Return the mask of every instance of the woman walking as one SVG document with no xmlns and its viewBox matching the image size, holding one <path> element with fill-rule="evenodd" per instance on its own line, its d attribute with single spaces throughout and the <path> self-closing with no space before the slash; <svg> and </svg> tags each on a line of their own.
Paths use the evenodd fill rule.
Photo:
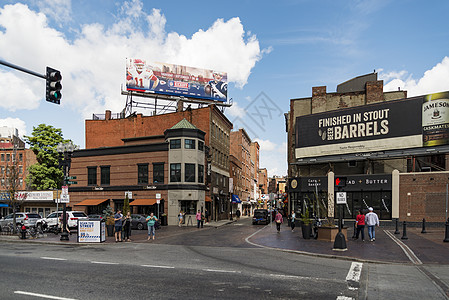
<svg viewBox="0 0 449 300">
<path fill-rule="evenodd" d="M 292 209 L 291 216 L 291 229 L 293 233 L 295 226 L 295 220 L 296 216 L 294 211 Z"/>
<path fill-rule="evenodd" d="M 178 226 L 181 227 L 183 222 L 183 217 L 184 215 L 182 210 L 181 210 L 178 216 L 179 221 Z"/>
<path fill-rule="evenodd" d="M 355 239 L 357 240 L 359 238 L 359 234 L 361 233 L 361 237 L 363 242 L 365 239 L 364 231 L 365 225 L 365 215 L 364 215 L 362 210 L 359 210 L 359 214 L 356 217 L 356 223 L 357 227 L 356 231 L 356 235 Z"/>
<path fill-rule="evenodd" d="M 146 219 L 148 227 L 148 239 L 146 240 L 150 240 L 151 238 L 151 234 L 153 241 L 155 238 L 155 223 L 158 221 L 157 216 L 156 218 L 152 212 Z"/>
<path fill-rule="evenodd" d="M 276 226 L 277 228 L 277 232 L 280 233 L 281 224 L 283 223 L 283 218 L 279 211 L 277 211 L 277 213 L 275 217 Z"/>
<path fill-rule="evenodd" d="M 128 211 L 124 220 L 123 224 L 124 236 L 124 240 L 125 242 L 129 242 L 131 241 L 129 237 L 130 236 L 131 226 L 131 215 L 129 211 Z"/>
</svg>

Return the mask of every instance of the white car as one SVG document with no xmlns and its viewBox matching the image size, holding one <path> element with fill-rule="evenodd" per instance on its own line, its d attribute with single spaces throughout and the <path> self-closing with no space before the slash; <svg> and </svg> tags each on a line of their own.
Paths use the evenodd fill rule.
<svg viewBox="0 0 449 300">
<path fill-rule="evenodd" d="M 77 228 L 78 224 L 78 220 L 87 220 L 89 219 L 87 215 L 84 212 L 80 211 L 65 211 L 68 215 L 68 220 L 67 220 L 69 229 L 70 228 Z M 36 226 L 42 226 L 43 222 L 44 222 L 49 226 L 54 226 L 58 224 L 58 221 L 60 217 L 63 213 L 63 211 L 57 211 L 59 212 L 54 212 L 49 215 L 45 218 L 40 219 L 36 222 Z"/>
</svg>

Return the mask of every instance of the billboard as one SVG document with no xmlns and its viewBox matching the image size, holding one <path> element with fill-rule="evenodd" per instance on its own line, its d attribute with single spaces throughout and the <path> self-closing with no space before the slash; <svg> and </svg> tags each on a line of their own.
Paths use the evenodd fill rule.
<svg viewBox="0 0 449 300">
<path fill-rule="evenodd" d="M 445 92 L 398 100 L 361 106 L 340 110 L 302 116 L 296 118 L 296 158 L 302 158 L 342 154 L 359 153 L 440 145 L 449 143 L 449 92 Z"/>
<path fill-rule="evenodd" d="M 214 70 L 210 70 L 158 62 L 148 62 L 142 59 L 131 58 L 126 60 L 126 87 L 127 91 L 134 91 L 138 92 L 180 96 L 225 102 L 227 101 L 227 73 Z"/>
</svg>

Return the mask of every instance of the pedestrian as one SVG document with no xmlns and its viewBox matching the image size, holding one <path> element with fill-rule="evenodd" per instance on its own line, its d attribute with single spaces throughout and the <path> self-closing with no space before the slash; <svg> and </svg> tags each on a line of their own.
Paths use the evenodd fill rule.
<svg viewBox="0 0 449 300">
<path fill-rule="evenodd" d="M 197 227 L 198 228 L 200 228 L 201 218 L 201 213 L 199 209 L 197 213 L 196 212 Z"/>
<path fill-rule="evenodd" d="M 280 233 L 281 224 L 283 223 L 283 218 L 279 211 L 277 211 L 277 213 L 275 217 L 276 226 L 277 228 L 277 232 Z"/>
<path fill-rule="evenodd" d="M 131 228 L 131 215 L 129 211 L 128 211 L 125 218 L 124 219 L 123 224 L 124 238 L 125 242 L 129 242 L 131 241 L 129 237 L 130 236 Z"/>
<path fill-rule="evenodd" d="M 379 219 L 377 214 L 373 212 L 373 208 L 371 207 L 369 207 L 369 213 L 366 214 L 365 218 L 365 222 L 368 227 L 368 233 L 370 240 L 371 241 L 375 241 L 375 226 L 379 226 Z"/>
<path fill-rule="evenodd" d="M 295 220 L 296 216 L 294 210 L 292 210 L 291 215 L 291 228 L 292 232 L 294 232 L 295 224 Z"/>
<path fill-rule="evenodd" d="M 115 236 L 116 242 L 122 242 L 121 236 L 123 217 L 122 213 L 121 215 L 121 210 L 117 210 L 117 212 L 114 217 L 115 225 Z"/>
<path fill-rule="evenodd" d="M 68 225 L 69 215 L 70 214 L 66 213 L 66 227 L 65 227 L 67 232 L 71 235 L 72 234 L 70 230 Z M 61 232 L 65 231 L 63 229 L 63 213 L 62 213 L 59 218 L 59 221 Z"/>
<path fill-rule="evenodd" d="M 239 209 L 237 209 L 236 214 L 237 220 L 239 220 L 241 213 Z"/>
<path fill-rule="evenodd" d="M 179 220 L 178 226 L 181 227 L 183 222 L 183 219 L 184 215 L 182 210 L 181 210 L 178 216 L 178 220 Z"/>
<path fill-rule="evenodd" d="M 206 224 L 208 224 L 209 220 L 209 211 L 207 208 L 205 211 Z"/>
<path fill-rule="evenodd" d="M 152 234 L 152 239 L 155 240 L 155 225 L 158 220 L 157 217 L 156 218 L 152 212 L 146 219 L 148 228 L 148 239 L 146 240 L 150 240 Z"/>
<path fill-rule="evenodd" d="M 363 242 L 365 238 L 364 230 L 365 226 L 365 215 L 364 215 L 362 210 L 359 210 L 359 214 L 356 217 L 356 235 L 354 239 L 356 239 L 356 241 L 359 237 L 360 232 L 361 233 L 361 237 Z"/>
</svg>

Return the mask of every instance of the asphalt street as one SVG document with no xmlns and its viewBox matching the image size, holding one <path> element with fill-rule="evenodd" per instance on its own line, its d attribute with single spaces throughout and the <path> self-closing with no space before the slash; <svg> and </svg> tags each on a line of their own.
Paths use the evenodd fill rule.
<svg viewBox="0 0 449 300">
<path fill-rule="evenodd" d="M 279 235 L 269 226 L 252 226 L 248 218 L 224 226 L 199 229 L 192 227 L 157 231 L 156 241 L 141 239 L 137 242 L 96 244 L 92 245 L 35 243 L 26 241 L 13 243 L 2 241 L 0 245 L 1 282 L 0 280 L 1 299 L 150 299 L 154 298 L 175 299 L 340 299 L 448 299 L 438 282 L 449 284 L 449 272 L 447 266 L 435 264 L 417 265 L 409 263 L 378 263 L 304 255 L 278 248 L 258 246 L 247 242 L 260 234 L 266 239 L 271 236 L 274 241 Z M 292 232 L 284 231 L 280 234 L 285 237 Z"/>
</svg>

